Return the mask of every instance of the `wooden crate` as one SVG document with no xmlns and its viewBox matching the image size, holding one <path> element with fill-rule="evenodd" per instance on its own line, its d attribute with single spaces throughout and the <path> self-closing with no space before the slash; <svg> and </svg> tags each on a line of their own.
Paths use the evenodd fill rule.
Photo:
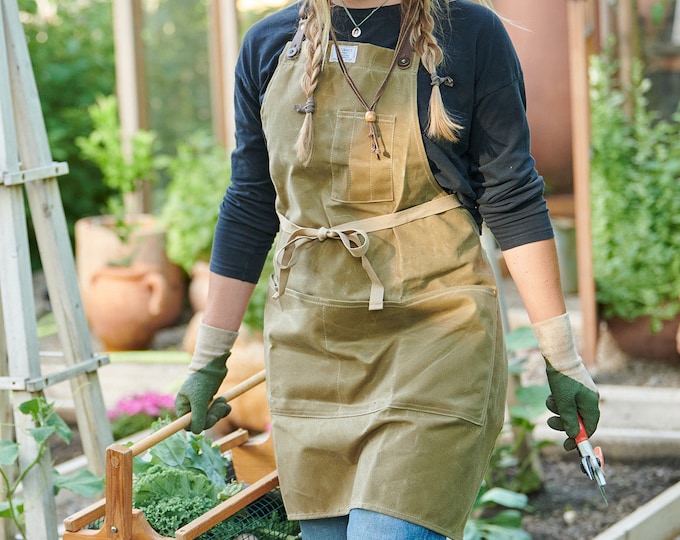
<svg viewBox="0 0 680 540">
<path fill-rule="evenodd" d="M 190 421 L 189 413 L 129 447 L 118 444 L 109 445 L 106 452 L 106 489 L 105 498 L 64 519 L 65 530 L 63 540 L 105 539 L 110 540 L 170 540 L 160 535 L 149 525 L 142 511 L 133 508 L 132 493 L 133 459 L 161 441 L 187 427 Z M 223 453 L 231 449 L 237 480 L 247 483 L 248 487 L 236 495 L 221 503 L 192 522 L 177 530 L 173 539 L 180 540 L 193 540 L 278 487 L 278 476 L 274 462 L 270 435 L 261 440 L 250 440 L 247 430 L 239 429 L 215 442 Z M 262 371 L 222 395 L 229 401 L 251 388 L 263 382 L 265 377 Z M 101 528 L 92 528 L 92 524 L 103 520 Z"/>
</svg>

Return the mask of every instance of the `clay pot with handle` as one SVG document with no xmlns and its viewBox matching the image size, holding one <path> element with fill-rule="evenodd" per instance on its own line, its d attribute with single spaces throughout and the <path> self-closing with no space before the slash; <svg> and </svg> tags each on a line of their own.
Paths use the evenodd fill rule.
<svg viewBox="0 0 680 540">
<path fill-rule="evenodd" d="M 135 264 L 131 266 L 103 266 L 92 273 L 89 285 L 89 292 L 84 303 L 85 311 L 93 334 L 100 340 L 103 347 L 106 351 L 127 350 L 142 350 L 148 348 L 158 330 L 163 327 L 164 309 L 168 301 L 168 286 L 167 281 L 160 270 L 154 266 Z"/>
<path fill-rule="evenodd" d="M 93 275 L 105 266 L 130 266 L 143 265 L 156 267 L 164 277 L 168 288 L 168 299 L 162 314 L 163 327 L 173 325 L 180 316 L 184 304 L 186 289 L 184 273 L 179 266 L 170 262 L 165 251 L 166 233 L 158 223 L 156 217 L 148 214 L 127 215 L 126 220 L 130 225 L 132 231 L 127 242 L 122 242 L 114 227 L 116 222 L 114 217 L 109 215 L 80 218 L 75 225 L 75 238 L 76 266 L 81 296 L 85 305 L 89 304 L 90 287 L 93 282 Z"/>
<path fill-rule="evenodd" d="M 620 318 L 611 318 L 606 320 L 607 328 L 613 340 L 621 351 L 633 358 L 638 359 L 658 360 L 677 363 L 680 359 L 680 314 L 671 319 L 662 321 L 661 329 L 657 332 L 653 332 L 650 317 L 642 317 L 632 320 L 628 320 Z"/>
</svg>

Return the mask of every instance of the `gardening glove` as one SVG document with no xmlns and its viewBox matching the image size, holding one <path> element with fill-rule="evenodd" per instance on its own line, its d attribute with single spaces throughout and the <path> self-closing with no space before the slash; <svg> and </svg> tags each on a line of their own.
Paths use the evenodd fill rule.
<svg viewBox="0 0 680 540">
<path fill-rule="evenodd" d="M 599 392 L 577 353 L 568 314 L 564 314 L 532 325 L 541 352 L 546 363 L 546 371 L 551 393 L 546 402 L 548 409 L 557 415 L 548 419 L 548 424 L 551 428 L 566 432 L 568 438 L 564 443 L 564 448 L 569 451 L 576 448 L 575 438 L 580 430 L 578 420 L 580 416 L 589 437 L 595 432 L 599 419 Z"/>
<path fill-rule="evenodd" d="M 201 322 L 198 330 L 195 349 L 189 367 L 189 374 L 178 391 L 175 401 L 176 411 L 178 418 L 191 411 L 191 422 L 189 428 L 195 435 L 211 427 L 218 421 L 229 414 L 231 407 L 224 398 L 219 397 L 212 401 L 227 373 L 226 362 L 239 333 L 210 326 Z"/>
</svg>

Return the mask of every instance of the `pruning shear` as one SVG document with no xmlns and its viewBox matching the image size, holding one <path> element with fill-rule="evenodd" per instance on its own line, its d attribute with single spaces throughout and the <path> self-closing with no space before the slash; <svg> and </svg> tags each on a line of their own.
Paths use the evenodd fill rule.
<svg viewBox="0 0 680 540">
<path fill-rule="evenodd" d="M 578 418 L 580 430 L 575 439 L 578 451 L 581 458 L 581 469 L 591 480 L 595 480 L 599 486 L 600 492 L 608 507 L 608 502 L 605 490 L 606 481 L 603 468 L 604 464 L 604 459 L 602 449 L 598 446 L 593 448 L 589 440 L 583 423 L 580 417 Z"/>
</svg>

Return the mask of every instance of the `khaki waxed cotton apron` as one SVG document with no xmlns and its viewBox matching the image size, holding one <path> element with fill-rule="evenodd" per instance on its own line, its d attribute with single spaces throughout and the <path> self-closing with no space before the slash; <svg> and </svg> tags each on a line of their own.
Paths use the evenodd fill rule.
<svg viewBox="0 0 680 540">
<path fill-rule="evenodd" d="M 495 285 L 472 215 L 438 185 L 429 167 L 419 127 L 416 103 L 417 57 L 408 68 L 395 70 L 377 107 L 381 159 L 372 154 L 363 109 L 332 57 L 324 68 L 315 96 L 313 158 L 306 168 L 298 162 L 293 146 L 304 117 L 293 108 L 306 100 L 299 84 L 305 65 L 304 52 L 292 58 L 284 52 L 267 90 L 261 111 L 281 221 L 276 268 L 265 316 L 269 400 L 272 414 L 274 446 L 284 501 L 291 520 L 345 515 L 353 508 L 364 508 L 411 521 L 454 539 L 462 539 L 464 525 L 475 498 L 503 420 L 507 377 L 505 352 Z M 342 43 L 343 56 L 352 79 L 369 102 L 382 82 L 395 52 L 368 44 Z"/>
</svg>

